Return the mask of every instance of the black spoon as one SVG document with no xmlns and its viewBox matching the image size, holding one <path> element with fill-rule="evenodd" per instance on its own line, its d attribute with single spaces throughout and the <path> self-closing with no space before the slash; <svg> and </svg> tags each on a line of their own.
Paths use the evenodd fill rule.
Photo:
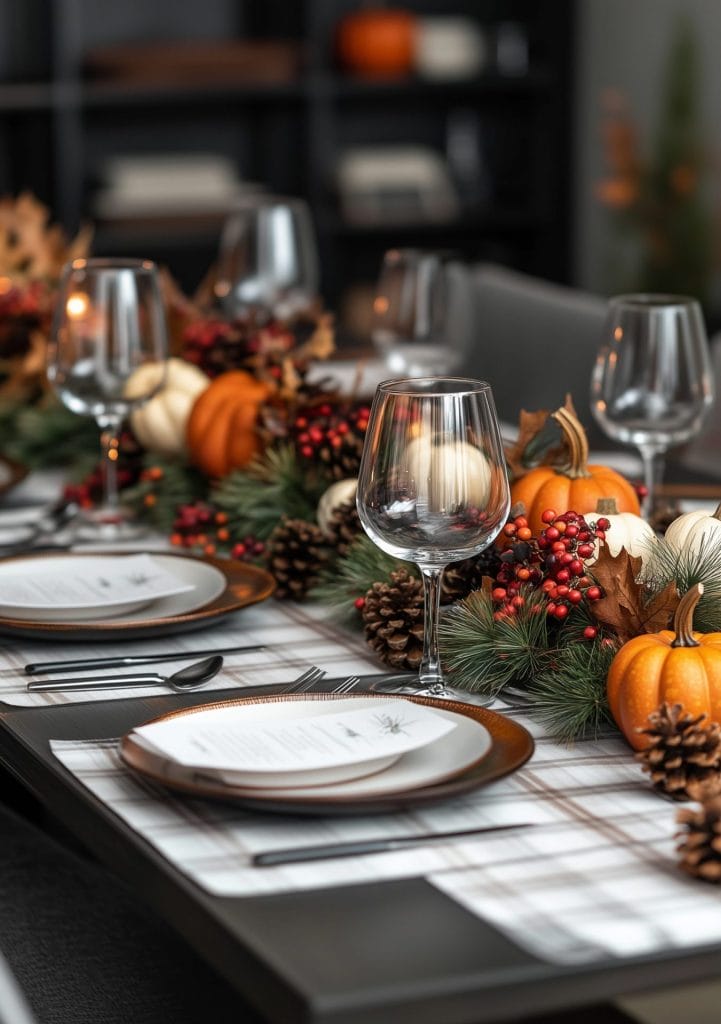
<svg viewBox="0 0 721 1024">
<path fill-rule="evenodd" d="M 168 676 L 148 672 L 135 674 L 74 677 L 48 681 L 30 681 L 26 689 L 31 692 L 52 691 L 94 690 L 155 685 L 165 685 L 178 692 L 188 691 L 202 686 L 216 675 L 223 666 L 223 657 L 216 655 L 194 663 Z"/>
</svg>

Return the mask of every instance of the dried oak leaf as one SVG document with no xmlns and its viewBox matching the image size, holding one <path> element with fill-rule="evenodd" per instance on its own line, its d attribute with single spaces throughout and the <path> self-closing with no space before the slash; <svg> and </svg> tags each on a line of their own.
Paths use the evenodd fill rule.
<svg viewBox="0 0 721 1024">
<path fill-rule="evenodd" d="M 640 634 L 654 632 L 670 627 L 679 599 L 675 586 L 671 582 L 649 601 L 643 584 L 638 581 L 641 571 L 642 559 L 631 556 L 624 548 L 614 557 L 606 545 L 601 545 L 599 555 L 591 570 L 596 581 L 603 591 L 604 596 L 592 605 L 593 614 L 600 624 L 614 631 L 622 643 Z"/>
<path fill-rule="evenodd" d="M 541 410 L 530 412 L 524 409 L 520 411 L 518 435 L 514 443 L 506 447 L 506 461 L 512 480 L 518 479 L 537 465 L 562 465 L 567 462 L 568 453 L 562 441 L 562 432 L 549 410 Z M 563 407 L 576 416 L 571 396 L 568 393 Z"/>
</svg>

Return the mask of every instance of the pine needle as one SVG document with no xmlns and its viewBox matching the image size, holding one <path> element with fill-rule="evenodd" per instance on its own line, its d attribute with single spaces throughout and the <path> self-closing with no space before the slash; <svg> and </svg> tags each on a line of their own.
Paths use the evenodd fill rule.
<svg viewBox="0 0 721 1024">
<path fill-rule="evenodd" d="M 650 594 L 659 593 L 670 582 L 674 583 L 681 596 L 698 583 L 703 584 L 704 594 L 694 613 L 694 628 L 702 632 L 721 631 L 721 544 L 704 534 L 700 545 L 680 551 L 662 539 L 655 544 L 650 555 L 644 560 L 643 581 Z"/>
<path fill-rule="evenodd" d="M 564 645 L 556 650 L 551 661 L 528 686 L 529 710 L 535 714 L 557 741 L 567 743 L 586 737 L 595 738 L 606 725 L 613 724 L 606 697 L 606 679 L 611 662 L 617 651 L 614 645 L 602 642 L 581 642 L 570 636 L 566 636 Z"/>
<path fill-rule="evenodd" d="M 322 602 L 334 610 L 339 618 L 352 619 L 356 612 L 354 602 L 365 595 L 367 591 L 374 583 L 388 579 L 392 571 L 402 566 L 415 576 L 419 575 L 416 566 L 395 559 L 381 550 L 366 535 L 360 535 L 352 543 L 345 557 L 338 559 L 330 566 L 324 569 L 319 583 L 310 592 L 311 598 Z"/>
<path fill-rule="evenodd" d="M 210 501 L 227 514 L 234 532 L 241 536 L 248 535 L 265 541 L 283 516 L 315 522 L 317 503 L 327 485 L 328 481 L 300 466 L 291 445 L 269 449 L 245 469 L 232 472 L 218 483 L 211 493 Z"/>
<path fill-rule="evenodd" d="M 495 620 L 493 616 L 494 609 L 491 597 L 482 591 L 476 591 L 446 613 L 440 626 L 439 637 L 442 659 L 454 685 L 466 690 L 496 695 L 509 683 L 521 684 L 534 677 L 543 669 L 549 656 L 548 620 L 544 612 L 534 612 L 527 606 L 521 609 L 518 614 Z"/>
</svg>

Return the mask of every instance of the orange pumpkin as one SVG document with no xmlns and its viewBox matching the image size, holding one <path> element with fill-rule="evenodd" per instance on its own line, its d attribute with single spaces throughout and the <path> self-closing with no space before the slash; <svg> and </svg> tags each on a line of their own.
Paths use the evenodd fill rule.
<svg viewBox="0 0 721 1024">
<path fill-rule="evenodd" d="M 415 44 L 416 19 L 410 11 L 378 7 L 354 11 L 348 14 L 340 21 L 337 33 L 337 47 L 340 60 L 345 67 L 359 74 L 371 77 L 393 77 L 409 73 L 413 65 Z"/>
<path fill-rule="evenodd" d="M 190 461 L 210 477 L 223 477 L 233 469 L 245 466 L 260 449 L 256 427 L 259 408 L 272 392 L 271 387 L 243 371 L 228 371 L 214 379 L 199 396 L 194 404 L 188 421 L 186 438 Z"/>
<path fill-rule="evenodd" d="M 570 452 L 570 463 L 561 469 L 542 465 L 531 470 L 512 484 L 511 491 L 512 505 L 523 503 L 531 531 L 537 535 L 544 526 L 541 516 L 545 510 L 552 509 L 561 514 L 567 511 L 581 511 L 595 507 L 599 499 L 614 498 L 619 513 L 640 514 L 640 505 L 632 484 L 608 466 L 588 464 L 588 445 L 584 429 L 576 417 L 564 407 L 551 414 L 561 427 Z"/>
<path fill-rule="evenodd" d="M 607 694 L 610 709 L 614 719 L 630 745 L 639 750 L 648 745 L 649 738 L 636 730 L 647 727 L 649 715 L 657 710 L 663 702 L 682 704 L 685 711 L 693 716 L 704 714 L 709 721 L 721 722 L 721 632 L 703 634 L 691 631 L 693 612 L 703 592 L 703 585 L 697 584 L 686 593 L 679 604 L 674 619 L 674 629 L 636 636 L 623 645 L 611 664 L 607 679 Z"/>
</svg>

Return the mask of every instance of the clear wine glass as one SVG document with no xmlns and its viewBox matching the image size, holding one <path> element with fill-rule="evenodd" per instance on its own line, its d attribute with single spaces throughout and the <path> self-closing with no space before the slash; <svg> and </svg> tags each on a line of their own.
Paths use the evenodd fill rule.
<svg viewBox="0 0 721 1024">
<path fill-rule="evenodd" d="M 417 682 L 409 684 L 409 675 L 385 680 L 378 688 L 388 692 L 419 693 L 484 704 L 485 698 L 446 686 L 439 657 L 437 634 L 442 574 L 446 565 L 478 554 L 494 541 L 506 521 L 510 502 L 503 447 L 490 385 L 465 378 L 431 377 L 388 381 L 379 386 L 374 397 L 360 468 L 357 495 L 358 512 L 365 531 L 382 550 L 398 558 L 415 562 L 421 570 L 425 590 L 424 651 Z"/>
<path fill-rule="evenodd" d="M 304 200 L 262 194 L 249 196 L 240 202 L 225 224 L 221 239 L 215 295 L 225 314 L 232 319 L 249 313 L 264 319 L 275 317 L 287 319 L 311 309 L 318 299 L 319 275 L 315 233 L 309 208 Z"/>
<path fill-rule="evenodd" d="M 629 294 L 610 299 L 603 339 L 594 367 L 591 384 L 591 409 L 602 429 L 610 438 L 638 447 L 643 461 L 645 487 L 644 514 L 650 518 L 654 512 L 657 487 L 662 478 L 665 453 L 671 447 L 685 443 L 698 433 L 715 396 L 704 320 L 698 302 L 689 297 L 661 294 Z"/>
<path fill-rule="evenodd" d="M 391 373 L 406 376 L 421 376 L 446 374 L 455 367 L 459 356 L 447 343 L 447 253 L 403 247 L 389 250 L 384 255 L 373 302 L 372 341 L 384 359 Z"/>
<path fill-rule="evenodd" d="M 116 540 L 136 535 L 139 529 L 131 523 L 119 502 L 117 472 L 120 427 L 127 414 L 155 394 L 164 384 L 164 364 L 167 348 L 165 312 L 155 266 L 151 261 L 89 258 L 74 260 L 65 267 L 61 280 L 48 352 L 47 375 L 51 384 L 63 403 L 74 412 L 94 416 L 101 432 L 104 497 L 99 506 L 84 513 L 84 520 L 78 534 L 102 540 Z M 158 371 L 147 376 L 147 385 L 133 388 L 132 400 L 126 393 L 126 383 L 139 366 L 155 363 Z"/>
</svg>

